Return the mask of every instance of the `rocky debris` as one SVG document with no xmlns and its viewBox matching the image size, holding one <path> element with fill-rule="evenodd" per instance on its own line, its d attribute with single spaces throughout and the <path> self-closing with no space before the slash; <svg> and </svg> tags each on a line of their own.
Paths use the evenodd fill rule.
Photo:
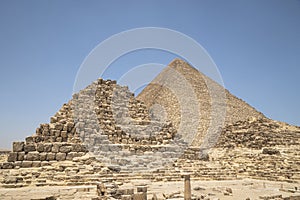
<svg viewBox="0 0 300 200">
<path fill-rule="evenodd" d="M 262 154 L 274 155 L 279 154 L 280 154 L 280 151 L 276 149 L 272 148 L 265 148 L 262 150 Z"/>
</svg>

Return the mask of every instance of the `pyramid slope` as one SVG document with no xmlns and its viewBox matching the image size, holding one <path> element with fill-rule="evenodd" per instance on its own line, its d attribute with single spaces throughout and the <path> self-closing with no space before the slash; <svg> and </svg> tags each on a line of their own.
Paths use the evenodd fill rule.
<svg viewBox="0 0 300 200">
<path fill-rule="evenodd" d="M 200 122 L 198 128 L 198 136 L 194 141 L 194 145 L 198 145 L 201 141 L 208 130 L 210 125 L 212 116 L 222 118 L 222 116 L 218 116 L 218 110 L 213 111 L 212 102 L 213 101 L 220 107 L 216 108 L 222 110 L 221 106 L 226 106 L 226 114 L 224 124 L 224 126 L 240 121 L 246 120 L 250 118 L 266 118 L 263 114 L 242 100 L 236 97 L 226 90 L 221 86 L 185 62 L 179 59 L 175 59 L 137 96 L 137 99 L 144 102 L 149 108 L 155 104 L 159 104 L 163 106 L 167 113 L 169 119 L 178 130 L 181 119 L 181 106 L 178 99 L 174 93 L 167 85 L 171 74 L 177 73 L 177 76 L 182 76 L 192 87 L 199 103 Z M 213 88 L 215 91 L 213 100 L 212 99 L 209 87 Z M 224 95 L 224 101 L 222 101 L 222 91 Z"/>
</svg>

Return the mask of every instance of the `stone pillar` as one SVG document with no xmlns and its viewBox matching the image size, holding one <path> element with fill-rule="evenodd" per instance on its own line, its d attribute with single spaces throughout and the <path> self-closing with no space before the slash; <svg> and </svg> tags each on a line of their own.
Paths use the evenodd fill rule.
<svg viewBox="0 0 300 200">
<path fill-rule="evenodd" d="M 147 186 L 138 186 L 137 189 L 138 194 L 139 193 L 143 193 L 143 200 L 147 200 Z"/>
<path fill-rule="evenodd" d="M 190 175 L 184 175 L 184 200 L 191 200 L 191 188 L 190 179 Z"/>
</svg>

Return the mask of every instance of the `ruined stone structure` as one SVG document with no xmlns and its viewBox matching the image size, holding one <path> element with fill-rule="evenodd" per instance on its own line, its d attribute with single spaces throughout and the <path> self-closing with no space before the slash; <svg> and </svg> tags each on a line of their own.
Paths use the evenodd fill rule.
<svg viewBox="0 0 300 200">
<path fill-rule="evenodd" d="M 225 101 L 215 102 L 220 106 L 226 106 L 226 114 L 220 137 L 216 138 L 216 145 L 204 155 L 200 155 L 200 146 L 208 129 L 212 116 L 216 116 L 218 109 L 213 111 L 208 85 L 218 91 L 222 90 L 221 86 L 201 74 L 184 62 L 177 59 L 170 64 L 136 99 L 127 87 L 119 86 L 115 81 L 99 79 L 78 93 L 53 116 L 48 124 L 42 124 L 36 129 L 36 133 L 22 141 L 13 143 L 13 147 L 6 161 L 0 163 L 0 187 L 12 188 L 30 186 L 100 185 L 100 183 L 113 186 L 116 182 L 121 183 L 131 179 L 136 179 L 156 181 L 177 181 L 182 180 L 182 175 L 187 173 L 191 175 L 192 180 L 233 180 L 245 178 L 292 182 L 300 182 L 300 128 L 268 119 L 262 114 L 241 100 L 235 97 L 225 90 Z M 168 81 L 173 80 L 179 72 L 193 88 L 201 109 L 200 123 L 196 125 L 196 138 L 186 138 L 179 128 L 182 121 L 180 111 L 180 99 L 173 93 L 180 91 L 180 86 L 176 86 L 178 90 L 169 88 Z M 161 104 L 167 114 L 166 118 L 160 116 L 159 112 L 152 107 L 156 104 Z M 113 195 L 113 189 L 105 192 Z M 194 122 L 191 117 L 189 121 Z"/>
</svg>

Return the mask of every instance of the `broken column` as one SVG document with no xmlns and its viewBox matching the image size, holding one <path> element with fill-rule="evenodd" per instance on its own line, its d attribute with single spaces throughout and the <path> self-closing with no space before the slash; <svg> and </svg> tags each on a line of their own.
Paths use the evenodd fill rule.
<svg viewBox="0 0 300 200">
<path fill-rule="evenodd" d="M 191 200 L 191 188 L 190 179 L 190 175 L 184 175 L 184 200 Z"/>
</svg>

